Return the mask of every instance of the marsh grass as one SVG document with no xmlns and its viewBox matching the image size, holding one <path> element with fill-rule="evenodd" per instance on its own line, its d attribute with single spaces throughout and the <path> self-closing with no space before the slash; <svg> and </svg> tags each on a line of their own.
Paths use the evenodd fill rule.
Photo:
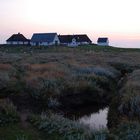
<svg viewBox="0 0 140 140">
<path fill-rule="evenodd" d="M 28 138 L 26 136 L 22 135 L 21 136 L 17 136 L 16 140 L 28 140 Z"/>
<path fill-rule="evenodd" d="M 7 100 L 0 100 L 0 126 L 9 125 L 7 124 L 13 123 L 17 123 L 19 120 L 19 115 L 16 109 L 16 108 L 10 100 L 6 99 Z"/>
<path fill-rule="evenodd" d="M 11 124 L 7 126 L 0 127 L 0 140 L 46 140 L 46 138 L 44 138 L 42 133 L 41 133 L 37 130 L 30 126 L 26 127 L 28 128 L 23 128 L 20 123 L 16 123 L 18 124 Z"/>
<path fill-rule="evenodd" d="M 134 121 L 135 122 L 124 122 L 120 124 L 117 128 L 118 129 L 114 129 L 113 131 L 114 135 L 114 139 L 117 138 L 115 139 L 128 140 L 139 140 L 140 138 L 140 124 L 139 123 Z"/>
<path fill-rule="evenodd" d="M 68 140 L 90 140 L 94 139 L 96 140 L 100 139 L 101 140 L 105 140 L 105 139 L 107 135 L 107 131 L 99 131 L 101 132 L 95 131 L 91 131 L 88 127 L 88 126 L 83 125 L 76 121 L 74 121 L 67 119 L 60 115 L 50 113 L 44 114 L 44 113 L 40 116 L 30 116 L 30 122 L 35 126 L 41 131 L 46 132 L 46 136 L 57 135 L 58 140 L 59 139 Z"/>
<path fill-rule="evenodd" d="M 21 111 L 23 106 L 33 112 L 33 107 L 38 109 L 36 112 L 49 109 L 56 108 L 62 105 L 67 105 L 61 103 L 66 103 L 69 105 L 75 104 L 77 105 L 86 104 L 90 102 L 101 103 L 101 101 L 105 101 L 108 103 L 113 96 L 119 95 L 120 98 L 114 101 L 118 106 L 114 106 L 113 110 L 118 111 L 112 115 L 116 119 L 118 115 L 128 117 L 133 119 L 137 116 L 139 119 L 139 106 L 140 102 L 139 98 L 139 71 L 135 71 L 131 76 L 127 73 L 140 68 L 140 60 L 139 49 L 126 49 L 110 47 L 100 47 L 96 45 L 89 45 L 85 46 L 80 46 L 76 48 L 70 48 L 58 46 L 59 47 L 45 47 L 11 46 L 0 46 L 0 94 L 2 98 L 10 98 L 18 108 Z M 33 121 L 34 125 L 46 134 L 49 135 L 50 139 L 57 139 L 58 137 L 62 140 L 82 139 L 88 140 L 88 138 L 99 139 L 104 139 L 109 134 L 106 132 L 89 132 L 83 126 L 74 121 L 71 121 L 61 116 L 55 114 L 53 115 L 45 116 L 43 120 L 40 116 Z M 121 76 L 125 76 L 124 75 L 129 78 L 124 79 L 123 87 L 121 87 L 120 93 L 116 94 L 116 86 L 118 81 Z M 14 113 L 14 109 L 13 111 L 8 111 L 11 117 Z M 113 139 L 117 135 L 112 134 Z M 63 137 L 61 133 L 65 134 Z M 64 102 L 60 98 L 65 100 Z M 116 121 L 112 122 L 116 124 Z M 3 132 L 7 132 L 4 129 Z M 50 131 L 50 134 L 46 133 Z"/>
<path fill-rule="evenodd" d="M 140 101 L 140 97 L 139 93 L 140 89 L 140 78 L 139 74 L 140 76 L 140 71 L 138 70 L 134 71 L 130 76 L 129 75 L 125 84 L 121 90 L 120 92 L 121 100 L 119 108 L 120 113 L 129 116 L 127 117 L 131 119 L 137 117 L 139 118 L 140 114 L 140 108 L 139 110 Z"/>
</svg>

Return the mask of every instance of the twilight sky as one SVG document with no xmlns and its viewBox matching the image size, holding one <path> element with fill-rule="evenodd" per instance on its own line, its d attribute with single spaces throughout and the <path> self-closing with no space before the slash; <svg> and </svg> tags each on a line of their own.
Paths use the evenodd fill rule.
<svg viewBox="0 0 140 140">
<path fill-rule="evenodd" d="M 13 34 L 19 32 L 23 34 L 28 38 L 30 38 L 34 32 L 56 32 L 59 34 L 69 34 L 84 33 L 88 34 L 94 43 L 96 43 L 98 37 L 109 37 L 110 41 L 110 45 L 121 47 L 140 47 L 140 19 L 139 15 L 140 11 L 140 0 L 0 0 L 0 43 L 5 43 L 5 40 Z"/>
</svg>

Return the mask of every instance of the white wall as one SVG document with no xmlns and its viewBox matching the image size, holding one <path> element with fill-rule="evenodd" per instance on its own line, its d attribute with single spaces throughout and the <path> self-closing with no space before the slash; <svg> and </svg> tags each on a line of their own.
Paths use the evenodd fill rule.
<svg viewBox="0 0 140 140">
<path fill-rule="evenodd" d="M 56 35 L 53 42 L 53 44 L 54 46 L 57 40 L 58 44 L 59 45 L 60 45 L 60 41 L 58 37 L 58 35 Z"/>
<path fill-rule="evenodd" d="M 40 41 L 39 46 L 48 46 L 49 45 L 48 42 L 41 42 Z"/>
<path fill-rule="evenodd" d="M 36 43 L 34 42 L 29 43 L 32 45 L 30 46 L 36 46 Z"/>
<path fill-rule="evenodd" d="M 81 45 L 87 45 L 91 43 L 87 42 L 74 42 L 76 43 L 73 42 L 66 45 L 74 47 Z"/>
<path fill-rule="evenodd" d="M 7 44 L 10 45 L 28 45 L 29 43 L 28 42 L 18 41 L 7 41 Z"/>
<path fill-rule="evenodd" d="M 10 45 L 12 43 L 7 41 L 7 43 L 6 41 L 7 45 Z"/>
<path fill-rule="evenodd" d="M 73 44 L 75 43 L 68 43 L 67 46 L 71 47 L 75 47 L 79 45 L 77 43 Z"/>
<path fill-rule="evenodd" d="M 30 43 L 28 42 L 24 42 L 25 45 L 28 45 Z"/>
<path fill-rule="evenodd" d="M 91 43 L 87 42 L 82 42 L 79 44 L 83 45 L 87 45 Z"/>
<path fill-rule="evenodd" d="M 109 46 L 109 43 L 107 42 L 105 43 L 98 43 L 99 46 Z"/>
<path fill-rule="evenodd" d="M 31 46 L 48 46 L 49 45 L 48 42 L 31 42 Z M 39 45 L 36 45 L 37 44 Z"/>
<path fill-rule="evenodd" d="M 68 46 L 73 47 L 79 46 L 78 45 L 78 43 L 77 43 L 75 38 L 73 38 L 71 43 L 68 43 Z"/>
<path fill-rule="evenodd" d="M 69 43 L 63 43 L 61 44 L 67 46 L 71 47 L 75 47 L 81 45 L 87 45 L 91 43 L 88 42 L 73 42 Z"/>
</svg>

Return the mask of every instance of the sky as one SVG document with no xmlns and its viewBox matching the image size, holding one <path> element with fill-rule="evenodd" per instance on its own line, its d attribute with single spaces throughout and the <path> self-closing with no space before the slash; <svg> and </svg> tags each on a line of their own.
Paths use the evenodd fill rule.
<svg viewBox="0 0 140 140">
<path fill-rule="evenodd" d="M 20 32 L 26 37 L 30 39 L 33 33 L 39 33 L 56 32 L 59 34 L 87 34 L 95 44 L 98 37 L 109 37 L 110 45 L 118 47 L 140 47 L 140 20 L 139 16 L 140 10 L 139 5 L 140 7 L 140 0 L 0 0 L 0 43 L 5 43 L 5 40 L 9 38 L 13 34 Z"/>
</svg>

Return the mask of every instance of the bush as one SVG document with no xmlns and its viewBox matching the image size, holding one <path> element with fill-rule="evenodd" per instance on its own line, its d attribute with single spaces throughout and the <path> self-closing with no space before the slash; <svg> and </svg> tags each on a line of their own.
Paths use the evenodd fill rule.
<svg viewBox="0 0 140 140">
<path fill-rule="evenodd" d="M 131 119 L 133 117 L 140 117 L 140 110 L 139 106 L 140 102 L 140 96 L 138 95 L 136 96 L 135 96 L 126 101 L 122 103 L 121 104 L 118 109 L 119 111 L 122 115 L 126 115 Z"/>
<path fill-rule="evenodd" d="M 128 122 L 120 124 L 116 130 L 114 130 L 114 135 L 116 135 L 116 138 L 119 140 L 140 140 L 140 124 L 137 122 Z"/>
<path fill-rule="evenodd" d="M 6 94 L 7 88 L 9 84 L 10 79 L 8 73 L 4 72 L 0 72 L 0 97 L 5 97 L 8 95 Z"/>
<path fill-rule="evenodd" d="M 98 132 L 94 131 L 91 131 L 88 127 L 88 126 L 83 125 L 78 122 L 67 119 L 60 115 L 54 114 L 50 113 L 52 114 L 44 114 L 40 116 L 30 116 L 30 122 L 36 126 L 40 130 L 44 132 L 46 132 L 47 135 L 54 135 L 56 134 L 58 139 L 67 140 L 93 140 L 91 139 L 100 140 L 105 140 L 106 136 L 107 136 L 107 132 L 105 131 Z"/>
<path fill-rule="evenodd" d="M 140 83 L 139 85 L 140 79 L 140 71 L 134 71 L 127 79 L 126 83 L 125 83 L 123 88 L 120 91 L 120 98 L 121 98 L 120 102 L 119 107 L 118 109 L 121 115 L 126 115 L 131 119 L 136 117 L 139 118 L 140 116 L 140 97 L 139 93 L 140 89 Z"/>
<path fill-rule="evenodd" d="M 32 79 L 32 80 L 27 82 L 26 85 L 26 89 L 31 96 L 32 98 L 37 99 L 37 100 L 42 98 L 43 99 L 48 99 L 50 96 L 59 94 L 59 88 L 58 84 L 59 84 L 56 79 L 48 79 L 37 77 L 39 78 Z"/>
<path fill-rule="evenodd" d="M 116 70 L 112 68 L 108 67 L 110 68 L 96 67 L 87 67 L 83 68 L 82 67 L 78 68 L 75 68 L 76 75 L 77 74 L 83 74 L 81 75 L 86 74 L 94 74 L 100 76 L 104 76 L 109 78 L 113 78 L 113 79 L 118 77 L 119 75 L 120 77 L 120 73 Z"/>
<path fill-rule="evenodd" d="M 126 63 L 117 62 L 113 63 L 115 62 L 109 64 L 112 64 L 110 65 L 116 68 L 117 70 L 121 71 L 122 76 L 127 73 L 131 73 L 135 68 L 135 67 L 131 65 Z"/>
<path fill-rule="evenodd" d="M 15 123 L 19 121 L 19 116 L 16 110 L 16 108 L 11 101 L 7 100 L 2 100 L 4 101 L 0 101 L 0 126 L 6 125 L 10 123 Z"/>
<path fill-rule="evenodd" d="M 48 107 L 51 108 L 56 108 L 60 106 L 60 105 L 59 101 L 55 98 L 50 97 L 48 100 Z"/>
<path fill-rule="evenodd" d="M 28 140 L 26 136 L 22 135 L 21 136 L 17 136 L 16 140 Z"/>
</svg>

